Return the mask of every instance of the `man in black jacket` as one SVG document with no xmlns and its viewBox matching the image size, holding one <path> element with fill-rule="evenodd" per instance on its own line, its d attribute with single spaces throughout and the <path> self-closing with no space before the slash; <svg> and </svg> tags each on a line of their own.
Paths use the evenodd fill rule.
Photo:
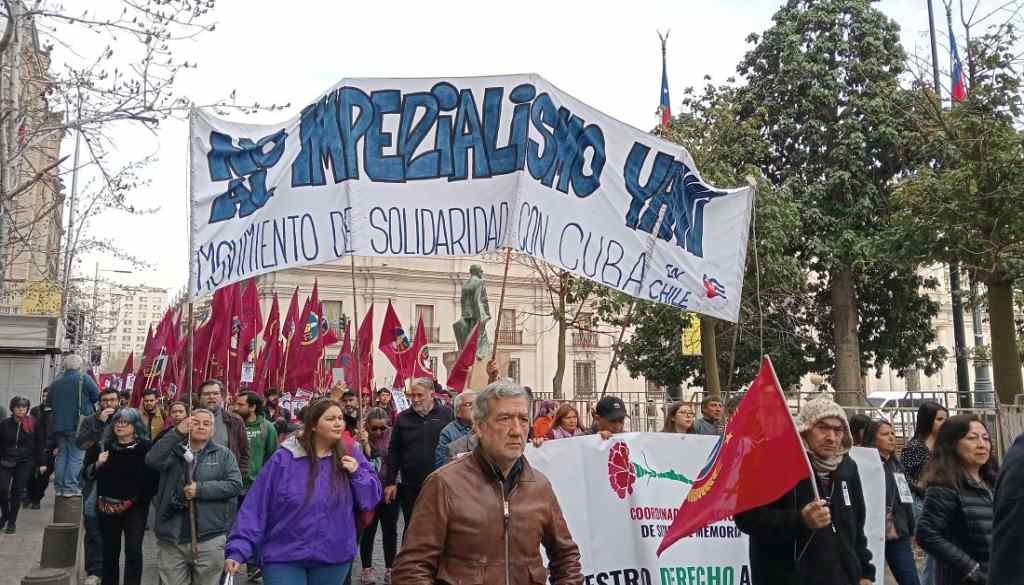
<svg viewBox="0 0 1024 585">
<path fill-rule="evenodd" d="M 856 464 L 847 453 L 852 446 L 852 437 L 844 411 L 835 403 L 824 397 L 807 403 L 796 422 L 814 471 L 813 478 L 803 480 L 776 502 L 736 515 L 735 520 L 739 529 L 750 536 L 750 559 L 753 585 L 871 585 L 876 577 L 864 530 L 866 514 L 862 488 Z M 816 482 L 819 499 L 815 499 L 811 481 Z"/>
<path fill-rule="evenodd" d="M 436 404 L 432 397 L 433 380 L 426 378 L 418 378 L 412 381 L 408 395 L 410 407 L 398 415 L 391 434 L 384 480 L 384 502 L 389 503 L 398 497 L 406 527 L 408 527 L 415 501 L 426 478 L 434 470 L 435 454 L 442 429 L 455 418 L 450 409 Z M 401 485 L 396 485 L 397 475 L 401 472 Z"/>
<path fill-rule="evenodd" d="M 1002 468 L 995 487 L 994 518 L 988 580 L 989 585 L 1024 585 L 1024 434 L 1018 436 L 1011 448 L 1007 451 Z"/>
</svg>

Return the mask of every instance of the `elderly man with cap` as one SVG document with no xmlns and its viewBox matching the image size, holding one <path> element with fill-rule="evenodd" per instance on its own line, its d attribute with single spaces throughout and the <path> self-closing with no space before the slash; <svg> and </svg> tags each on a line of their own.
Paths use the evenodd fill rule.
<svg viewBox="0 0 1024 585">
<path fill-rule="evenodd" d="M 801 481 L 790 491 L 774 502 L 736 515 L 737 528 L 750 536 L 749 549 L 753 585 L 871 585 L 876 577 L 864 530 L 866 514 L 862 487 L 856 464 L 848 454 L 852 446 L 852 436 L 845 413 L 841 407 L 827 398 L 818 398 L 805 405 L 797 418 L 797 426 L 814 472 L 812 477 Z M 811 481 L 816 482 L 819 499 L 815 499 Z"/>
<path fill-rule="evenodd" d="M 625 419 L 627 418 L 627 412 L 624 403 L 619 397 L 607 395 L 599 400 L 594 408 L 593 425 L 591 429 L 583 434 L 597 434 L 606 440 L 615 434 L 623 432 Z"/>
</svg>

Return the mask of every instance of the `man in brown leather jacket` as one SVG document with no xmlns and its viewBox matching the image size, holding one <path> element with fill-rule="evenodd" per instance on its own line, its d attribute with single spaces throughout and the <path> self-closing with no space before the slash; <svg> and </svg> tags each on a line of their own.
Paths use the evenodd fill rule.
<svg viewBox="0 0 1024 585">
<path fill-rule="evenodd" d="M 419 496 L 404 543 L 393 570 L 392 582 L 404 585 L 424 585 L 470 583 L 497 585 L 544 584 L 550 576 L 551 585 L 582 585 L 580 553 L 571 535 L 549 481 L 526 462 L 523 452 L 531 422 L 525 389 L 507 380 L 493 383 L 477 395 L 472 418 L 480 444 L 473 453 L 441 468 L 428 477 Z M 540 552 L 542 544 L 550 563 L 545 569 Z"/>
</svg>

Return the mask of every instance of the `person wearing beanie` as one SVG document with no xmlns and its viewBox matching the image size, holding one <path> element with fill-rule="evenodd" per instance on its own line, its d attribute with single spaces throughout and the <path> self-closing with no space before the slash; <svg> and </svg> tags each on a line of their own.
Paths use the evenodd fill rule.
<svg viewBox="0 0 1024 585">
<path fill-rule="evenodd" d="M 791 490 L 773 503 L 735 515 L 737 528 L 749 535 L 750 566 L 753 585 L 869 585 L 875 582 L 875 571 L 864 530 L 866 514 L 862 487 L 856 464 L 848 454 L 854 443 L 845 411 L 832 400 L 822 397 L 807 403 L 795 421 L 813 471 L 813 477 L 802 480 Z M 820 499 L 815 499 L 811 481 L 816 483 Z"/>
</svg>

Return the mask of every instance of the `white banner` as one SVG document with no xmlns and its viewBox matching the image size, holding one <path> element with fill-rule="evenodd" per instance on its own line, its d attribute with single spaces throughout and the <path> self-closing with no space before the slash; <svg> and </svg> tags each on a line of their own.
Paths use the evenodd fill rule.
<svg viewBox="0 0 1024 585">
<path fill-rule="evenodd" d="M 689 482 L 697 477 L 718 437 L 654 433 L 628 433 L 603 441 L 597 436 L 547 441 L 539 449 L 528 445 L 526 455 L 531 465 L 542 472 L 551 482 L 575 542 L 580 548 L 586 585 L 633 583 L 639 585 L 705 583 L 733 585 L 750 584 L 748 537 L 739 531 L 731 519 L 715 523 L 674 544 L 658 559 L 656 549 L 689 490 Z M 860 472 L 868 516 L 865 529 L 877 574 L 884 575 L 884 478 L 880 459 L 875 449 L 855 448 L 852 453 Z M 612 484 L 611 470 L 632 466 L 635 480 L 628 486 Z"/>
<path fill-rule="evenodd" d="M 535 74 L 468 78 L 343 80 L 295 118 L 277 125 L 238 124 L 195 110 L 191 117 L 191 234 L 190 293 L 199 297 L 227 284 L 271 271 L 328 262 L 346 256 L 472 256 L 508 247 L 631 295 L 734 321 L 738 315 L 753 194 L 752 188 L 718 189 L 703 183 L 687 150 L 623 123 L 584 104 Z"/>
</svg>

